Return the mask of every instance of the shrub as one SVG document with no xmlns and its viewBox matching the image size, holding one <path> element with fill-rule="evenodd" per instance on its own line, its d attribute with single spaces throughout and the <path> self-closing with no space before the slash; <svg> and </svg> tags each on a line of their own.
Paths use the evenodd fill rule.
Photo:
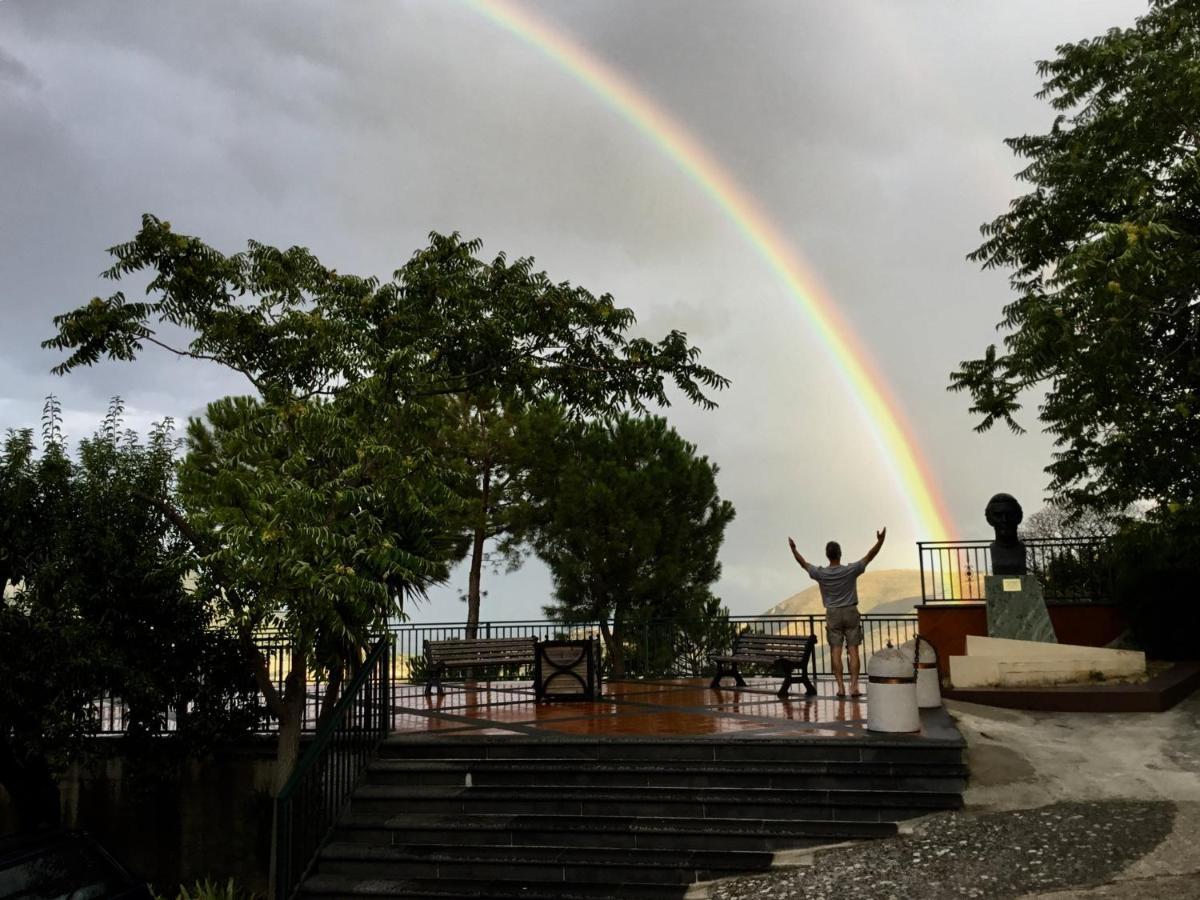
<svg viewBox="0 0 1200 900">
<path fill-rule="evenodd" d="M 1135 640 L 1151 657 L 1162 659 L 1197 658 L 1196 636 L 1200 633 L 1200 607 L 1195 598 L 1200 579 L 1200 507 L 1192 506 L 1155 511 L 1146 520 L 1127 523 L 1112 541 L 1112 572 L 1113 594 L 1126 613 Z"/>
<path fill-rule="evenodd" d="M 250 892 L 243 892 L 238 889 L 232 877 L 224 885 L 219 885 L 207 879 L 202 882 L 197 881 L 191 889 L 181 884 L 179 891 L 174 900 L 257 900 L 258 896 Z M 158 900 L 172 900 L 169 896 L 157 895 Z"/>
</svg>

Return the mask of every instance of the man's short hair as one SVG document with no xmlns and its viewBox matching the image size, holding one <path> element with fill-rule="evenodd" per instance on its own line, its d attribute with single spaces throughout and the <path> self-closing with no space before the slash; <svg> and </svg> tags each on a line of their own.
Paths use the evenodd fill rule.
<svg viewBox="0 0 1200 900">
<path fill-rule="evenodd" d="M 839 543 L 835 541 L 829 541 L 826 546 L 825 553 L 828 559 L 833 560 L 840 560 L 842 553 L 841 548 Z"/>
</svg>

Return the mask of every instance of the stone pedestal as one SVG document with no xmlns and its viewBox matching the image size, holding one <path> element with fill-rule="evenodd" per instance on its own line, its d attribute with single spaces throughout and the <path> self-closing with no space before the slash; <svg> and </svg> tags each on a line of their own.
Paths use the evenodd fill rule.
<svg viewBox="0 0 1200 900">
<path fill-rule="evenodd" d="M 1035 576 L 1028 575 L 988 575 L 984 576 L 988 637 L 1058 643 L 1046 606 L 1041 586 Z"/>
</svg>

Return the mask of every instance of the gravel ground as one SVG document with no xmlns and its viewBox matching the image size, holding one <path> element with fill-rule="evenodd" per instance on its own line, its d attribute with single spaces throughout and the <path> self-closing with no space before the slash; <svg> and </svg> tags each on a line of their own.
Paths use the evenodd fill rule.
<svg viewBox="0 0 1200 900">
<path fill-rule="evenodd" d="M 1093 802 L 1061 802 L 1040 808 L 987 814 L 949 813 L 928 818 L 910 835 L 819 852 L 811 865 L 712 883 L 710 896 L 724 900 L 747 898 L 803 898 L 807 900 L 862 900 L 962 898 L 1011 898 L 1103 884 L 1156 847 L 1171 832 L 1176 808 L 1171 802 L 1106 800 Z"/>
</svg>

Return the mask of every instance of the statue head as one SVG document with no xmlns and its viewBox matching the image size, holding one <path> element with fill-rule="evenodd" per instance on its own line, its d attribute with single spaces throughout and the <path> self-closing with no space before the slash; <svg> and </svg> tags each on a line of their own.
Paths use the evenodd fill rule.
<svg viewBox="0 0 1200 900">
<path fill-rule="evenodd" d="M 986 521 L 995 529 L 996 541 L 1003 544 L 1016 544 L 1018 540 L 1017 535 L 1017 528 L 1023 519 L 1023 511 L 1018 501 L 1012 496 L 1006 493 L 998 493 L 989 500 L 985 509 Z"/>
</svg>

